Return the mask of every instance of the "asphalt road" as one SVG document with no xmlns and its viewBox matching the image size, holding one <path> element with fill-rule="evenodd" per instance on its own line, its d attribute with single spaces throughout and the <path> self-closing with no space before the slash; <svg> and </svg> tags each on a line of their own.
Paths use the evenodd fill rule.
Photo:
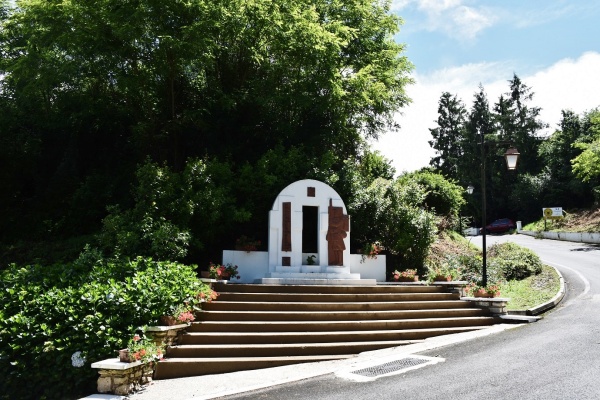
<svg viewBox="0 0 600 400">
<path fill-rule="evenodd" d="M 332 374 L 299 382 L 227 397 L 225 399 L 316 399 L 331 400 L 370 399 L 459 399 L 463 400 L 502 399 L 600 399 L 600 246 L 536 239 L 522 235 L 488 236 L 488 245 L 498 241 L 514 241 L 535 251 L 545 262 L 558 268 L 565 278 L 567 294 L 559 306 L 545 314 L 541 321 L 485 337 L 440 348 L 421 355 L 444 358 L 443 362 L 395 375 L 383 377 L 369 382 L 357 382 L 344 379 Z M 481 244 L 480 236 L 471 241 Z"/>
</svg>

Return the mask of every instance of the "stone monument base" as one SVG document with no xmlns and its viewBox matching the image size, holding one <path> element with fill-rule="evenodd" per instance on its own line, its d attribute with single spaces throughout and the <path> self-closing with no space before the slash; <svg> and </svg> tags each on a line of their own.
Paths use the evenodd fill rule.
<svg viewBox="0 0 600 400">
<path fill-rule="evenodd" d="M 255 280 L 255 283 L 261 284 L 278 285 L 337 285 L 360 286 L 372 286 L 377 284 L 376 279 L 361 279 L 359 275 L 357 278 L 348 277 L 341 277 L 337 274 L 308 274 L 299 273 L 297 274 L 287 274 L 293 276 L 282 277 L 267 277 Z"/>
</svg>

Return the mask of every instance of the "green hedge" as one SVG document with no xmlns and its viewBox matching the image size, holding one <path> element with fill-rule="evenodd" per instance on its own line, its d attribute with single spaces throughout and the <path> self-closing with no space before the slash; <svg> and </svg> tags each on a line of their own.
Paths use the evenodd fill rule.
<svg viewBox="0 0 600 400">
<path fill-rule="evenodd" d="M 207 288 L 197 278 L 193 267 L 171 262 L 161 262 L 140 258 L 130 261 L 107 261 L 91 259 L 64 265 L 43 266 L 37 265 L 22 267 L 12 265 L 1 273 L 0 290 L 0 385 L 3 389 L 0 395 L 2 399 L 60 399 L 78 398 L 96 391 L 97 370 L 90 368 L 91 363 L 104 359 L 117 356 L 117 350 L 125 347 L 132 332 L 142 326 L 156 323 L 160 315 L 167 314 L 170 309 Z M 82 367 L 73 367 L 72 356 L 79 351 L 85 360 Z"/>
</svg>

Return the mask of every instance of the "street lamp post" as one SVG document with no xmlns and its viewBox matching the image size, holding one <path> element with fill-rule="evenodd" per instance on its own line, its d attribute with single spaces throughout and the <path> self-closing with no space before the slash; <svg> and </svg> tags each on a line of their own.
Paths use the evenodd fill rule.
<svg viewBox="0 0 600 400">
<path fill-rule="evenodd" d="M 492 144 L 506 144 L 502 142 L 485 142 L 483 132 L 480 131 L 481 141 L 481 173 L 482 207 L 482 286 L 487 288 L 487 262 L 486 258 L 487 254 L 486 233 L 486 176 L 485 172 L 486 166 L 486 145 Z M 516 148 L 511 146 L 504 154 L 506 161 L 508 170 L 515 170 L 517 165 L 518 159 L 520 154 Z M 467 189 L 470 195 L 474 188 L 470 185 Z"/>
</svg>

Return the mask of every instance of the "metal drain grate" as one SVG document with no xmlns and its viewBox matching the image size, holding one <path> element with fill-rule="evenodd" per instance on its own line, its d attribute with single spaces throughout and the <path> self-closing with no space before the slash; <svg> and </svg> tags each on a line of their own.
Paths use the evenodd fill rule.
<svg viewBox="0 0 600 400">
<path fill-rule="evenodd" d="M 431 361 L 427 359 L 415 358 L 404 358 L 401 359 L 370 367 L 354 371 L 351 372 L 354 374 L 359 375 L 367 377 L 373 377 L 399 371 L 403 369 L 406 369 L 429 362 Z"/>
</svg>

